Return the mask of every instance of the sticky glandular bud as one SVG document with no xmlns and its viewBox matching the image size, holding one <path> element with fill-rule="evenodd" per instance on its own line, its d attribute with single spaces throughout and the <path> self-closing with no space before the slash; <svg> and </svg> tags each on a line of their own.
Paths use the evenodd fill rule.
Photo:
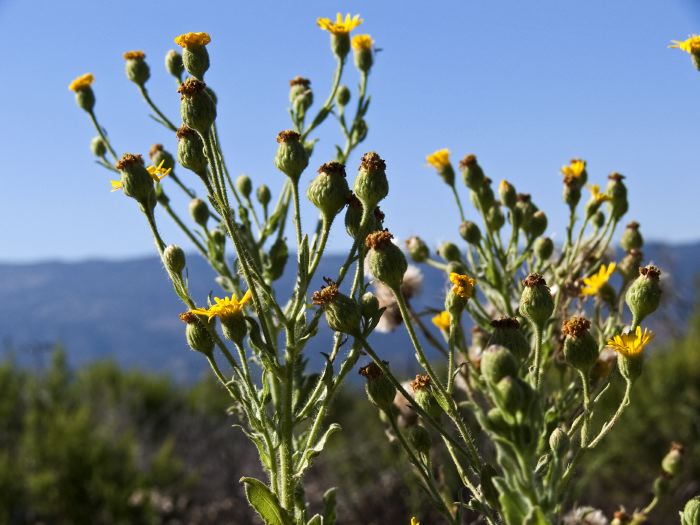
<svg viewBox="0 0 700 525">
<path fill-rule="evenodd" d="M 206 176 L 207 165 L 208 161 L 205 155 L 203 142 L 199 134 L 193 129 L 184 125 L 177 130 L 176 135 L 178 141 L 177 150 L 177 157 L 178 163 L 202 177 Z"/>
<path fill-rule="evenodd" d="M 398 246 L 392 242 L 393 235 L 386 230 L 381 230 L 368 234 L 365 240 L 365 246 L 368 250 L 367 259 L 368 268 L 374 277 L 383 283 L 392 290 L 398 291 L 403 280 L 407 267 L 407 262 L 405 256 Z"/>
<path fill-rule="evenodd" d="M 412 260 L 418 263 L 423 262 L 428 259 L 429 255 L 429 249 L 426 243 L 420 238 L 416 236 L 408 238 L 405 242 L 407 251 Z"/>
<path fill-rule="evenodd" d="M 661 271 L 657 266 L 650 265 L 639 269 L 639 275 L 636 280 L 632 283 L 628 289 L 625 297 L 627 305 L 638 323 L 641 323 L 646 317 L 657 309 L 660 303 L 662 289 L 661 291 L 659 280 Z"/>
<path fill-rule="evenodd" d="M 200 198 L 195 198 L 190 201 L 189 207 L 189 211 L 190 215 L 196 224 L 200 225 L 202 228 L 206 228 L 206 225 L 210 215 L 207 203 Z"/>
<path fill-rule="evenodd" d="M 481 241 L 481 232 L 479 226 L 475 223 L 471 221 L 464 221 L 459 228 L 459 234 L 464 240 L 470 244 L 474 245 L 478 245 Z"/>
<path fill-rule="evenodd" d="M 499 345 L 491 345 L 486 348 L 481 357 L 481 373 L 486 380 L 495 385 L 505 377 L 510 376 L 516 376 L 519 365 L 514 355 L 506 347 Z"/>
<path fill-rule="evenodd" d="M 643 245 L 643 238 L 639 230 L 639 223 L 633 221 L 628 224 L 623 233 L 620 239 L 620 245 L 626 252 L 635 249 L 640 249 Z"/>
<path fill-rule="evenodd" d="M 298 181 L 301 174 L 308 164 L 308 154 L 301 140 L 300 134 L 291 130 L 286 130 L 279 133 L 277 137 L 277 141 L 279 145 L 274 160 L 275 166 L 294 181 Z"/>
<path fill-rule="evenodd" d="M 336 283 L 329 279 L 324 279 L 327 284 L 318 291 L 313 293 L 312 300 L 313 304 L 321 306 L 324 311 L 326 319 L 331 329 L 335 331 L 355 336 L 360 335 L 361 307 L 351 298 L 341 293 L 340 292 Z"/>
<path fill-rule="evenodd" d="M 475 192 L 479 192 L 481 190 L 485 177 L 484 173 L 481 167 L 478 163 L 475 155 L 471 154 L 464 157 L 459 164 L 462 174 L 463 180 L 466 186 Z"/>
<path fill-rule="evenodd" d="M 534 242 L 533 250 L 538 259 L 543 262 L 548 260 L 551 256 L 553 252 L 554 246 L 552 239 L 548 237 L 540 237 Z"/>
<path fill-rule="evenodd" d="M 373 362 L 359 369 L 359 373 L 367 380 L 365 387 L 369 400 L 379 408 L 387 412 L 391 410 L 396 394 L 396 388 L 389 378 L 383 372 L 377 364 Z M 389 363 L 384 362 L 385 366 Z"/>
<path fill-rule="evenodd" d="M 312 181 L 307 189 L 307 197 L 321 213 L 326 221 L 331 221 L 347 203 L 347 199 L 350 192 L 346 179 L 345 165 L 334 161 L 322 165 L 318 170 L 318 174 Z"/>
<path fill-rule="evenodd" d="M 544 278 L 540 274 L 532 273 L 522 282 L 523 286 L 519 309 L 521 315 L 528 319 L 533 324 L 541 328 L 544 324 L 552 315 L 554 308 L 554 304 L 552 296 Z"/>
<path fill-rule="evenodd" d="M 252 183 L 250 178 L 247 175 L 243 174 L 236 179 L 236 187 L 238 191 L 242 194 L 244 198 L 248 199 L 252 191 Z"/>
<path fill-rule="evenodd" d="M 168 72 L 174 77 L 180 81 L 184 72 L 184 67 L 182 55 L 173 49 L 171 49 L 166 53 L 165 58 L 165 67 Z"/>
<path fill-rule="evenodd" d="M 90 146 L 92 153 L 97 157 L 101 158 L 105 156 L 107 151 L 106 143 L 101 136 L 96 136 L 91 140 Z"/>
<path fill-rule="evenodd" d="M 564 322 L 562 326 L 561 333 L 565 336 L 563 349 L 564 355 L 568 363 L 574 368 L 586 374 L 587 374 L 597 361 L 599 354 L 597 342 L 589 332 L 590 322 L 583 317 L 573 316 Z"/>
<path fill-rule="evenodd" d="M 381 200 L 387 196 L 389 189 L 388 181 L 386 175 L 386 165 L 383 159 L 375 152 L 370 152 L 365 154 L 362 158 L 359 171 L 354 182 L 354 195 L 361 201 L 363 206 L 373 210 Z"/>
<path fill-rule="evenodd" d="M 267 185 L 261 184 L 256 190 L 256 197 L 259 203 L 264 207 L 268 205 L 271 199 L 271 193 L 269 188 Z"/>
<path fill-rule="evenodd" d="M 216 118 L 216 103 L 206 88 L 206 84 L 194 78 L 190 77 L 179 86 L 178 91 L 181 95 L 180 108 L 181 117 L 184 124 L 198 132 L 204 137 L 208 136 L 210 129 Z"/>
<path fill-rule="evenodd" d="M 494 330 L 488 341 L 489 346 L 493 345 L 505 347 L 520 361 L 526 360 L 530 352 L 530 346 L 524 334 L 520 329 L 520 324 L 516 318 L 512 317 L 505 317 L 494 320 L 490 323 Z"/>
<path fill-rule="evenodd" d="M 461 253 L 458 247 L 454 243 L 450 242 L 444 242 L 438 249 L 438 253 L 445 261 L 450 262 L 461 262 Z"/>
</svg>

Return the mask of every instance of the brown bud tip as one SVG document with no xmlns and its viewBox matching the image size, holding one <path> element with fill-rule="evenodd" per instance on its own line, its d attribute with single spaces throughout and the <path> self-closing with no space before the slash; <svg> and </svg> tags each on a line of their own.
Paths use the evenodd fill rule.
<svg viewBox="0 0 700 525">
<path fill-rule="evenodd" d="M 139 164 L 143 166 L 144 162 L 140 154 L 135 154 L 126 153 L 122 157 L 115 165 L 118 170 L 122 170 L 133 164 Z"/>
<path fill-rule="evenodd" d="M 276 141 L 279 143 L 297 141 L 300 139 L 300 134 L 292 130 L 284 130 L 280 132 L 279 131 Z"/>
<path fill-rule="evenodd" d="M 616 181 L 620 181 L 624 179 L 626 177 L 620 173 L 614 172 L 609 175 L 608 174 L 608 179 Z"/>
<path fill-rule="evenodd" d="M 531 198 L 531 196 L 530 194 L 522 193 L 518 193 L 517 196 L 517 201 L 520 202 L 530 202 Z"/>
<path fill-rule="evenodd" d="M 149 157 L 151 158 L 164 149 L 162 144 L 153 144 L 150 149 L 149 152 Z"/>
<path fill-rule="evenodd" d="M 563 322 L 561 330 L 562 334 L 576 338 L 586 333 L 589 329 L 591 325 L 590 321 L 582 317 L 577 316 L 573 316 L 567 320 Z"/>
<path fill-rule="evenodd" d="M 383 373 L 380 367 L 376 363 L 372 362 L 367 365 L 359 369 L 359 374 L 369 380 L 373 380 L 382 377 Z M 383 361 L 386 366 L 389 362 Z"/>
<path fill-rule="evenodd" d="M 519 321 L 514 317 L 500 317 L 502 318 L 492 320 L 490 323 L 491 326 L 495 328 L 514 329 L 519 329 L 520 325 Z"/>
<path fill-rule="evenodd" d="M 317 171 L 319 173 L 325 173 L 329 175 L 341 175 L 344 177 L 346 177 L 345 165 L 336 161 L 332 161 L 327 163 L 322 164 Z"/>
<path fill-rule="evenodd" d="M 328 278 L 324 277 L 324 281 L 326 282 L 326 286 L 322 286 L 320 290 L 313 293 L 312 296 L 312 303 L 324 307 L 332 302 L 339 293 L 338 285 L 332 280 Z"/>
<path fill-rule="evenodd" d="M 415 376 L 415 379 L 411 383 L 411 387 L 414 392 L 426 388 L 430 385 L 431 381 L 430 377 L 427 375 L 419 375 L 421 374 Z"/>
<path fill-rule="evenodd" d="M 393 235 L 389 231 L 385 229 L 368 234 L 365 240 L 365 244 L 366 248 L 370 249 L 381 250 L 387 247 L 391 243 L 391 239 L 393 239 Z"/>
<path fill-rule="evenodd" d="M 189 97 L 204 91 L 206 87 L 205 83 L 193 78 L 188 78 L 179 86 L 177 90 L 181 95 L 181 97 Z"/>
<path fill-rule="evenodd" d="M 625 511 L 619 510 L 621 511 L 615 511 L 613 516 L 615 517 L 613 518 L 620 520 L 624 522 L 631 520 L 631 518 L 629 514 L 628 515 Z"/>
<path fill-rule="evenodd" d="M 644 276 L 647 278 L 652 279 L 658 281 L 660 276 L 661 270 L 657 267 L 653 265 L 649 265 L 645 267 L 640 267 L 639 270 L 640 275 Z"/>
<path fill-rule="evenodd" d="M 311 82 L 309 79 L 304 78 L 300 76 L 297 76 L 292 79 L 289 82 L 290 87 L 298 85 L 301 85 L 307 88 L 310 86 Z"/>
<path fill-rule="evenodd" d="M 360 169 L 367 171 L 384 171 L 386 168 L 386 164 L 384 160 L 375 152 L 369 152 L 364 154 L 361 160 Z"/>
<path fill-rule="evenodd" d="M 139 50 L 134 50 L 136 51 L 128 51 L 123 54 L 123 58 L 126 60 L 133 59 L 143 59 L 145 58 L 145 54 L 144 52 Z"/>
<path fill-rule="evenodd" d="M 361 210 L 362 208 L 362 204 L 360 200 L 356 197 L 354 193 L 350 193 L 347 199 L 347 203 L 349 207 L 353 207 L 352 208 Z"/>
<path fill-rule="evenodd" d="M 638 222 L 634 221 L 631 222 L 626 225 L 626 228 L 635 230 L 639 229 L 640 225 Z"/>
<path fill-rule="evenodd" d="M 190 311 L 188 311 L 180 314 L 179 315 L 180 320 L 184 323 L 187 324 L 191 324 L 197 321 L 197 315 Z"/>
<path fill-rule="evenodd" d="M 670 450 L 672 451 L 676 451 L 683 455 L 684 452 L 684 447 L 681 443 L 675 442 L 671 442 Z"/>
<path fill-rule="evenodd" d="M 473 154 L 469 154 L 464 157 L 464 158 L 460 160 L 459 165 L 460 168 L 463 169 L 470 167 L 476 164 L 477 163 L 477 159 L 475 155 Z"/>
<path fill-rule="evenodd" d="M 537 273 L 533 273 L 529 275 L 528 274 L 527 278 L 522 281 L 523 286 L 531 287 L 542 286 L 546 286 L 546 282 L 543 276 Z"/>
<path fill-rule="evenodd" d="M 374 211 L 374 216 L 377 221 L 381 223 L 383 223 L 385 219 L 385 214 L 381 211 L 380 207 L 376 207 Z"/>
<path fill-rule="evenodd" d="M 185 125 L 182 125 L 181 127 L 177 129 L 176 134 L 177 139 L 179 140 L 185 137 L 190 137 L 197 133 L 196 131 L 192 129 Z"/>
</svg>

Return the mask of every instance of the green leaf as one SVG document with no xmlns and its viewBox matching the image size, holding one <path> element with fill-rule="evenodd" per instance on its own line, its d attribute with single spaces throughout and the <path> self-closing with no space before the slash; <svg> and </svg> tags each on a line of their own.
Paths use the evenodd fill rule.
<svg viewBox="0 0 700 525">
<path fill-rule="evenodd" d="M 541 509 L 538 506 L 531 509 L 527 516 L 525 520 L 524 525 L 551 525 L 551 523 L 546 517 Z"/>
<path fill-rule="evenodd" d="M 324 520 L 324 525 L 335 525 L 336 517 L 336 499 L 337 489 L 336 487 L 332 487 L 325 492 L 323 496 L 324 508 L 323 514 Z"/>
<path fill-rule="evenodd" d="M 506 525 L 522 525 L 529 510 L 529 504 L 520 493 L 511 489 L 505 481 L 505 479 L 500 477 L 493 477 L 492 481 L 499 493 L 499 501 L 501 505 L 502 512 Z"/>
<path fill-rule="evenodd" d="M 308 521 L 307 521 L 306 525 L 324 525 L 324 520 L 322 516 L 318 514 L 316 514 Z"/>
<path fill-rule="evenodd" d="M 341 426 L 336 423 L 332 423 L 326 431 L 316 443 L 315 445 L 305 451 L 296 469 L 295 477 L 300 478 L 304 472 L 311 464 L 311 460 L 322 451 L 331 435 L 340 430 L 341 430 Z"/>
<path fill-rule="evenodd" d="M 277 498 L 264 483 L 254 478 L 244 477 L 239 481 L 244 484 L 245 492 L 248 501 L 261 517 L 266 525 L 292 525 L 292 522 L 285 510 L 281 507 Z"/>
</svg>

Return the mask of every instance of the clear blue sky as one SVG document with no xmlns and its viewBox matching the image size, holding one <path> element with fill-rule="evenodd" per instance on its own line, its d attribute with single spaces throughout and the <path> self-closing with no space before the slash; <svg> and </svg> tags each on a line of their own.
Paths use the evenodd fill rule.
<svg viewBox="0 0 700 525">
<path fill-rule="evenodd" d="M 360 30 L 371 33 L 382 50 L 371 76 L 370 134 L 363 148 L 377 150 L 387 161 L 392 193 L 382 205 L 390 228 L 401 238 L 417 233 L 433 241 L 456 238 L 457 215 L 447 189 L 425 164 L 424 155 L 440 147 L 451 148 L 455 160 L 473 151 L 492 180 L 510 179 L 519 190 L 532 193 L 537 204 L 549 214 L 551 231 L 560 240 L 566 211 L 562 203 L 559 167 L 574 155 L 588 159 L 591 180 L 603 182 L 611 170 L 628 175 L 632 217 L 640 221 L 646 238 L 679 241 L 698 240 L 700 77 L 685 53 L 667 49 L 669 41 L 700 31 L 700 7 L 691 0 L 488 1 L 400 2 L 199 2 L 172 0 L 154 2 L 39 1 L 0 0 L 4 79 L 0 84 L 2 169 L 0 255 L 1 261 L 25 261 L 51 258 L 124 257 L 153 253 L 146 226 L 132 201 L 109 191 L 109 174 L 93 163 L 88 144 L 94 133 L 85 114 L 77 108 L 66 84 L 88 70 L 96 75 L 97 113 L 120 151 L 146 152 L 151 143 L 160 142 L 174 150 L 175 138 L 151 121 L 136 89 L 124 76 L 122 51 L 144 49 L 153 72 L 148 88 L 167 114 L 177 120 L 178 97 L 173 81 L 163 69 L 163 57 L 181 31 L 206 31 L 212 34 L 210 84 L 218 92 L 220 129 L 230 167 L 278 189 L 284 177 L 272 167 L 276 132 L 289 127 L 287 111 L 288 79 L 298 74 L 311 78 L 318 102 L 326 95 L 333 66 L 327 35 L 315 27 L 316 16 L 334 16 L 336 11 L 360 13 L 366 21 Z M 325 126 L 312 165 L 328 160 L 339 134 L 331 120 Z M 343 249 L 349 240 L 340 227 L 331 240 L 331 249 Z M 182 241 L 174 228 L 163 226 L 167 242 Z M 354 87 L 358 77 L 351 66 L 344 81 Z M 348 163 L 351 177 L 359 163 L 357 155 Z M 308 225 L 312 224 L 312 209 L 303 209 Z"/>
</svg>

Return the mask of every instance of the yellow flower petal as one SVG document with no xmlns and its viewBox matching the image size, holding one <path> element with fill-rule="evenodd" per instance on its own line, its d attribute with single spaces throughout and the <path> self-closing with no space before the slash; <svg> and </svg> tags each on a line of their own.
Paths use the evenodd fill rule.
<svg viewBox="0 0 700 525">
<path fill-rule="evenodd" d="M 468 299 L 474 296 L 474 288 L 477 281 L 465 274 L 460 274 L 452 272 L 449 277 L 450 282 L 453 284 L 452 292 L 464 299 Z"/>
<path fill-rule="evenodd" d="M 426 157 L 426 162 L 440 172 L 442 170 L 450 164 L 449 155 L 449 149 L 443 148 L 444 149 L 437 150 Z"/>
<path fill-rule="evenodd" d="M 607 346 L 618 352 L 626 357 L 635 357 L 641 354 L 645 346 L 651 342 L 656 335 L 645 327 L 643 331 L 639 325 L 636 329 L 633 333 L 621 334 L 615 336 L 607 342 Z"/>
<path fill-rule="evenodd" d="M 433 324 L 442 330 L 448 331 L 450 326 L 451 317 L 450 313 L 446 311 L 443 311 L 433 317 L 432 320 Z"/>
<path fill-rule="evenodd" d="M 184 48 L 193 47 L 200 47 L 205 46 L 211 42 L 211 38 L 209 34 L 205 32 L 190 32 L 179 35 L 173 40 L 176 44 Z"/>
<path fill-rule="evenodd" d="M 687 39 L 683 41 L 679 41 L 673 40 L 671 45 L 668 46 L 671 48 L 676 48 L 686 52 L 690 54 L 700 53 L 700 35 L 690 35 Z"/>
<path fill-rule="evenodd" d="M 584 286 L 581 291 L 581 295 L 586 296 L 592 296 L 597 295 L 601 288 L 606 284 L 613 273 L 614 273 L 616 266 L 616 262 L 612 262 L 606 267 L 603 263 L 597 273 L 589 277 L 583 279 Z"/>
<path fill-rule="evenodd" d="M 362 23 L 364 21 L 359 18 L 359 14 L 352 17 L 348 13 L 343 20 L 341 13 L 337 13 L 335 22 L 328 18 L 317 18 L 317 25 L 322 29 L 336 35 L 347 34 Z"/>
<path fill-rule="evenodd" d="M 121 181 L 111 180 L 111 186 L 112 186 L 111 190 L 112 192 L 117 191 L 123 188 Z"/>
<path fill-rule="evenodd" d="M 69 90 L 76 92 L 80 90 L 91 86 L 94 81 L 94 77 L 91 73 L 87 73 L 74 79 L 69 85 Z"/>
</svg>

